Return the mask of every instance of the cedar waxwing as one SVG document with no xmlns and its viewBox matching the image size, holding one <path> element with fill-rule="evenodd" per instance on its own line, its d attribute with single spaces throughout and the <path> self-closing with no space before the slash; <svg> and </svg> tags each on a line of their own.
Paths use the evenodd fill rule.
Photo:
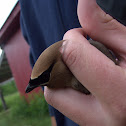
<svg viewBox="0 0 126 126">
<path fill-rule="evenodd" d="M 71 87 L 76 90 L 77 90 L 86 94 L 90 94 L 90 92 L 76 79 L 64 62 L 63 62 L 61 54 L 59 51 L 60 47 L 61 47 L 64 40 L 57 42 L 49 47 L 43 52 L 42 53 L 39 57 L 34 66 L 32 71 L 30 80 L 28 85 L 26 89 L 26 93 L 30 92 L 31 91 L 35 88 L 39 86 L 47 86 L 50 88 L 60 88 Z M 92 40 L 89 40 L 90 44 L 91 44 L 94 46 L 103 53 L 114 62 L 117 64 L 117 61 L 113 53 L 111 52 L 102 44 Z"/>
</svg>

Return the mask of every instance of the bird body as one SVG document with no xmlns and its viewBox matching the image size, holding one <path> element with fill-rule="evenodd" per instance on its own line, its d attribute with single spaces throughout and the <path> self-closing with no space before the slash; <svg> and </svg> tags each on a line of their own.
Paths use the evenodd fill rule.
<svg viewBox="0 0 126 126">
<path fill-rule="evenodd" d="M 31 78 L 28 85 L 26 89 L 26 93 L 30 92 L 31 91 L 35 88 L 39 86 L 47 86 L 50 88 L 62 88 L 71 87 L 76 90 L 77 90 L 86 94 L 90 94 L 90 92 L 76 79 L 64 62 L 63 62 L 61 54 L 59 50 L 62 45 L 63 41 L 65 41 L 66 40 L 62 40 L 58 42 L 57 42 L 50 46 L 43 52 L 42 53 L 39 57 L 34 66 L 31 74 Z M 94 46 L 108 57 L 114 62 L 116 63 L 116 61 L 115 59 L 108 49 L 102 44 L 92 40 L 89 40 L 90 44 L 91 44 Z"/>
</svg>

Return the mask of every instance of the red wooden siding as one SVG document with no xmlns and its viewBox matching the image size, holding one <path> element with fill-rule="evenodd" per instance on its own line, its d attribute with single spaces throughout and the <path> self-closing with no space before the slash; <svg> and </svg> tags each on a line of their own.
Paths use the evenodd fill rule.
<svg viewBox="0 0 126 126">
<path fill-rule="evenodd" d="M 18 30 L 17 31 L 12 37 L 11 35 L 11 37 L 6 43 L 4 47 L 4 50 L 6 54 L 7 59 L 11 69 L 13 75 L 16 83 L 16 85 L 21 95 L 27 96 L 27 94 L 25 94 L 25 89 L 29 81 L 31 73 L 31 67 L 29 61 L 29 47 L 27 43 L 25 41 L 23 37 L 20 29 Z M 38 92 L 39 89 L 36 89 L 35 92 Z"/>
<path fill-rule="evenodd" d="M 0 45 L 4 45 L 4 48 L 3 48 L 6 54 L 7 59 L 13 75 L 16 83 L 17 88 L 21 95 L 26 96 L 28 95 L 26 94 L 25 93 L 25 89 L 29 81 L 31 72 L 32 71 L 31 68 L 29 61 L 29 47 L 25 40 L 24 39 L 21 32 L 20 27 L 20 9 L 19 2 L 18 2 L 11 13 L 0 31 Z M 38 92 L 41 89 L 39 88 L 30 93 Z"/>
</svg>

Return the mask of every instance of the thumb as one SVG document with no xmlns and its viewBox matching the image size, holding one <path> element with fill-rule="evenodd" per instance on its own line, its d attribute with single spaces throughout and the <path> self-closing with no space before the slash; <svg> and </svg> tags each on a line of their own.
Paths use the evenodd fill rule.
<svg viewBox="0 0 126 126">
<path fill-rule="evenodd" d="M 113 18 L 108 14 L 106 13 L 97 5 L 96 0 L 78 0 L 78 15 L 79 21 L 84 31 L 93 39 L 98 41 L 102 43 L 108 47 L 113 51 L 116 52 L 117 56 L 121 62 L 120 65 L 124 67 L 125 67 L 126 61 L 126 48 L 125 44 L 126 36 L 126 27 Z"/>
</svg>

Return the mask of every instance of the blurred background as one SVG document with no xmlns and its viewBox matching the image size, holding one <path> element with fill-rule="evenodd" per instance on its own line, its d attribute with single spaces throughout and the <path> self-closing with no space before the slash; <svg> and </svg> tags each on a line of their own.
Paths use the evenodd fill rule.
<svg viewBox="0 0 126 126">
<path fill-rule="evenodd" d="M 25 89 L 29 81 L 31 72 L 31 67 L 29 61 L 29 47 L 27 43 L 25 41 L 22 35 L 20 27 L 20 7 L 18 1 L 19 0 L 10 0 L 12 1 L 6 0 L 0 0 L 0 126 L 35 126 L 33 125 L 42 126 L 51 126 L 51 121 L 49 116 L 47 104 L 45 100 L 42 92 L 40 88 L 35 89 L 34 91 L 28 94 L 25 94 Z"/>
</svg>

